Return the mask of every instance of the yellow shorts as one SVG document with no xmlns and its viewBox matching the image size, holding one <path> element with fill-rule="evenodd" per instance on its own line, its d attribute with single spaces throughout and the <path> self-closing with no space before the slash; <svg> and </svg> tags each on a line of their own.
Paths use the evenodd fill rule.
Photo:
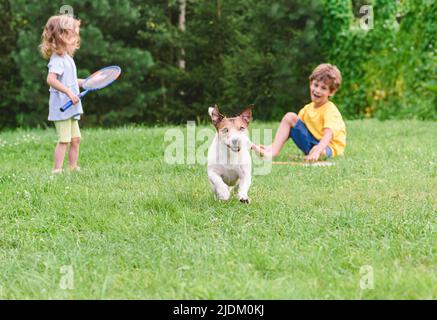
<svg viewBox="0 0 437 320">
<path fill-rule="evenodd" d="M 63 143 L 70 143 L 73 138 L 81 138 L 81 135 L 78 123 L 78 120 L 72 119 L 67 119 L 69 120 L 55 121 L 54 121 L 58 137 L 58 142 Z"/>
</svg>

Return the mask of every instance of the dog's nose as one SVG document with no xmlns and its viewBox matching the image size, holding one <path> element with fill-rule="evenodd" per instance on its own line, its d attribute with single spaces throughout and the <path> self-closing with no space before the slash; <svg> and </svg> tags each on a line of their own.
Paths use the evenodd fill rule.
<svg viewBox="0 0 437 320">
<path fill-rule="evenodd" d="M 231 140 L 232 144 L 234 145 L 238 145 L 239 143 L 239 139 L 237 138 L 235 138 Z"/>
</svg>

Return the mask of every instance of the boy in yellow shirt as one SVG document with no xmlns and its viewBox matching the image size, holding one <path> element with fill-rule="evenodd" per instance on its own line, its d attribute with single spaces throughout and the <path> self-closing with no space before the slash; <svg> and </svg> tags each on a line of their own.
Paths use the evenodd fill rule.
<svg viewBox="0 0 437 320">
<path fill-rule="evenodd" d="M 337 67 L 330 64 L 321 64 L 315 68 L 309 78 L 310 82 L 310 93 L 312 102 L 306 105 L 299 111 L 298 115 L 292 112 L 286 113 L 281 122 L 272 145 L 266 147 L 253 144 L 252 148 L 262 156 L 271 158 L 279 155 L 280 151 L 290 136 L 297 146 L 304 152 L 306 161 L 316 161 L 322 157 L 328 158 L 343 154 L 346 143 L 346 130 L 344 122 L 340 113 L 336 106 L 329 100 L 339 88 L 341 84 L 341 74 Z"/>
</svg>

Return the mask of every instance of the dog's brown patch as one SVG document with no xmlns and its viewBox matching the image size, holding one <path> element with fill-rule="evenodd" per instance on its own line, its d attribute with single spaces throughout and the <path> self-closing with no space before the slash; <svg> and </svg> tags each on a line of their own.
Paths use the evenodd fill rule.
<svg viewBox="0 0 437 320">
<path fill-rule="evenodd" d="M 216 130 L 220 130 L 224 128 L 227 128 L 228 130 L 233 129 L 239 130 L 242 128 L 246 129 L 248 127 L 248 123 L 246 123 L 239 115 L 238 117 L 228 118 L 223 118 L 218 124 L 216 128 L 218 129 Z"/>
<path fill-rule="evenodd" d="M 243 110 L 237 117 L 228 118 L 220 113 L 218 105 L 214 105 L 213 110 L 211 113 L 211 119 L 218 132 L 224 128 L 226 128 L 229 130 L 234 129 L 239 130 L 242 128 L 246 129 L 249 125 L 250 121 L 252 121 L 252 109 L 255 105 L 250 105 Z"/>
</svg>

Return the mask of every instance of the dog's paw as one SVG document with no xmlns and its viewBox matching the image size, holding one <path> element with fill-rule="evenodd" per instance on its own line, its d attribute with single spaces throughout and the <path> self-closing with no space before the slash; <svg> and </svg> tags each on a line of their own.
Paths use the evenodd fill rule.
<svg viewBox="0 0 437 320">
<path fill-rule="evenodd" d="M 217 199 L 222 201 L 226 201 L 230 199 L 230 192 L 228 191 L 224 191 L 222 192 L 218 192 L 217 195 Z"/>
<path fill-rule="evenodd" d="M 249 204 L 250 203 L 250 199 L 245 197 L 242 197 L 239 199 L 241 203 Z"/>
</svg>

